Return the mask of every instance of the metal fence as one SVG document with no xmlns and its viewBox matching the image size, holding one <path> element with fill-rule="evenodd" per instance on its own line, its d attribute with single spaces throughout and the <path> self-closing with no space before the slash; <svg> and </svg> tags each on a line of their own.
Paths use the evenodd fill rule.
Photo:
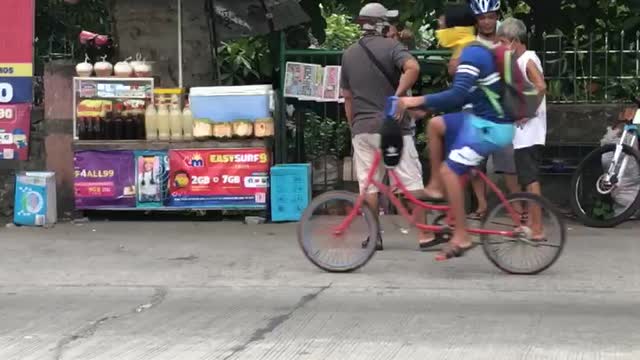
<svg viewBox="0 0 640 360">
<path fill-rule="evenodd" d="M 544 34 L 536 41 L 530 36 L 528 43 L 530 49 L 536 51 L 542 63 L 548 87 L 547 101 L 551 103 L 570 104 L 606 103 L 626 101 L 631 93 L 637 93 L 640 74 L 640 32 L 631 37 L 622 32 L 614 34 L 593 34 L 568 36 L 557 34 Z M 277 162 L 311 162 L 314 167 L 314 186 L 317 191 L 348 187 L 350 182 L 355 182 L 352 163 L 350 164 L 351 147 L 342 104 L 299 100 L 283 97 L 281 85 L 278 105 L 280 109 L 275 149 Z M 429 93 L 446 87 L 449 81 L 445 66 L 450 53 L 445 50 L 412 51 L 421 64 L 422 75 L 414 91 L 418 93 Z M 286 62 L 292 61 L 325 65 L 340 65 L 342 50 L 288 49 L 283 36 L 280 51 L 280 68 L 284 69 Z M 425 144 L 423 124 L 419 124 L 416 130 L 418 151 L 422 154 Z M 284 70 L 280 79 L 284 85 Z"/>
<path fill-rule="evenodd" d="M 544 73 L 548 86 L 547 100 L 552 103 L 600 103 L 623 102 L 628 101 L 630 95 L 638 93 L 638 80 L 640 76 L 640 32 L 630 35 L 622 31 L 618 33 L 588 34 L 581 34 L 577 33 L 572 36 L 567 36 L 559 34 L 543 34 L 541 42 L 538 46 L 533 48 L 543 62 Z"/>
<path fill-rule="evenodd" d="M 326 102 L 304 101 L 292 98 L 283 98 L 283 86 L 280 86 L 279 101 L 279 117 L 275 147 L 276 153 L 276 162 L 282 163 L 291 162 L 311 162 L 314 168 L 314 187 L 318 192 L 334 188 L 343 188 L 355 183 L 353 167 L 350 161 L 351 149 L 350 134 L 346 123 L 343 104 L 336 102 Z M 419 93 L 433 91 L 434 84 L 438 89 L 443 87 L 442 81 L 446 80 L 446 63 L 450 52 L 441 50 L 431 50 L 429 51 L 413 51 L 414 56 L 420 61 L 423 72 L 421 79 L 413 90 Z M 324 65 L 340 65 L 343 51 L 307 49 L 301 50 L 287 49 L 282 38 L 280 53 L 280 68 L 284 70 L 287 61 Z M 418 137 L 418 150 L 425 146 L 423 135 Z M 422 124 L 418 124 L 417 134 L 424 134 Z M 284 84 L 284 71 L 282 71 L 281 84 Z"/>
</svg>

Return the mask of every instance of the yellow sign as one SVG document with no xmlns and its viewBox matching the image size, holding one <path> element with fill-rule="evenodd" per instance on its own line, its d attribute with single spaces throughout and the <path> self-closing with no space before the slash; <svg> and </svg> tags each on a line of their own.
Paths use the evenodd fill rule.
<svg viewBox="0 0 640 360">
<path fill-rule="evenodd" d="M 0 63 L 0 77 L 33 77 L 33 65 L 30 63 Z"/>
</svg>

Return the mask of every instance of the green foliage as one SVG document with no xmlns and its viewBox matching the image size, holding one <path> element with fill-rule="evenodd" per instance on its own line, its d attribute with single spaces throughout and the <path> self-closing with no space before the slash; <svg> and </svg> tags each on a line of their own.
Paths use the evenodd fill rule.
<svg viewBox="0 0 640 360">
<path fill-rule="evenodd" d="M 250 37 L 222 43 L 218 50 L 218 54 L 220 61 L 221 83 L 225 85 L 238 85 L 253 84 L 263 82 L 268 82 L 271 77 L 273 68 L 273 61 L 266 37 Z"/>
<path fill-rule="evenodd" d="M 304 114 L 304 140 L 305 154 L 307 161 L 326 155 L 334 156 L 339 159 L 347 156 L 350 148 L 350 130 L 345 120 L 339 121 L 327 117 L 323 117 L 312 111 L 306 111 Z"/>
<path fill-rule="evenodd" d="M 612 218 L 614 215 L 614 211 L 611 205 L 598 199 L 595 203 L 594 207 L 592 210 L 592 217 L 598 219 L 602 220 L 606 220 Z"/>
<path fill-rule="evenodd" d="M 358 25 L 354 23 L 351 17 L 343 13 L 336 12 L 328 13 L 322 6 L 323 13 L 326 23 L 325 36 L 325 40 L 322 44 L 322 48 L 333 49 L 345 49 L 359 39 L 361 33 Z M 344 10 L 340 7 L 336 7 L 335 11 Z"/>
<path fill-rule="evenodd" d="M 77 60 L 85 57 L 78 48 L 77 43 L 78 35 L 83 29 L 100 33 L 109 33 L 111 29 L 111 20 L 108 7 L 107 0 L 83 0 L 74 5 L 67 4 L 62 0 L 37 0 L 36 4 L 35 17 L 35 38 L 36 68 L 41 67 L 41 57 L 71 57 Z"/>
<path fill-rule="evenodd" d="M 503 13 L 503 18 L 511 17 L 515 17 L 519 18 L 531 13 L 531 8 L 525 1 L 519 0 L 520 1 L 511 2 L 507 5 L 513 5 L 507 7 Z"/>
</svg>

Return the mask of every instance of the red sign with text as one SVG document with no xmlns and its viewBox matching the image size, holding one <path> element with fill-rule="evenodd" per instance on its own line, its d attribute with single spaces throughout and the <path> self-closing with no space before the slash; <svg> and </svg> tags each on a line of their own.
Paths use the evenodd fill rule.
<svg viewBox="0 0 640 360">
<path fill-rule="evenodd" d="M 18 104 L 10 105 L 0 104 L 0 160 L 28 160 L 28 141 L 30 130 L 30 120 L 31 104 Z"/>
<path fill-rule="evenodd" d="M 169 206 L 185 207 L 254 208 L 265 208 L 268 185 L 268 177 L 270 161 L 266 148 L 238 148 L 231 149 L 169 150 L 170 172 L 170 193 Z"/>
<path fill-rule="evenodd" d="M 34 13 L 35 0 L 2 0 L 0 8 L 0 63 L 32 63 L 33 55 L 34 23 Z"/>
<path fill-rule="evenodd" d="M 1 0 L 0 5 L 0 160 L 27 160 L 31 112 L 31 105 L 33 98 L 33 52 L 35 0 Z"/>
</svg>

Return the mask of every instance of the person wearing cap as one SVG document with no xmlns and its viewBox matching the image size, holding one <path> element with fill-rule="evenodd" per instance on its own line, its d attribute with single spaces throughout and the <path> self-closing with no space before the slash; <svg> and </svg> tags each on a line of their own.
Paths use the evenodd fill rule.
<svg viewBox="0 0 640 360">
<path fill-rule="evenodd" d="M 366 200 L 376 214 L 378 207 L 378 189 L 373 186 L 364 188 L 368 173 L 379 150 L 381 137 L 379 133 L 382 123 L 386 99 L 390 96 L 405 96 L 418 79 L 420 70 L 418 62 L 399 41 L 384 36 L 390 25 L 389 20 L 398 16 L 398 10 L 389 10 L 379 3 L 370 3 L 361 8 L 357 21 L 361 27 L 363 35 L 359 41 L 347 48 L 342 57 L 341 86 L 345 100 L 345 112 L 351 131 L 355 167 L 361 193 L 366 193 Z M 403 131 L 404 146 L 400 163 L 395 170 L 404 184 L 410 191 L 422 191 L 424 186 L 422 180 L 422 170 L 414 140 L 411 119 L 406 117 L 400 120 Z M 381 163 L 376 176 L 377 181 L 382 181 L 385 172 Z M 376 249 L 383 250 L 382 239 L 379 234 Z M 418 212 L 415 216 L 421 216 L 424 212 Z M 372 239 L 365 239 L 365 244 Z"/>
<path fill-rule="evenodd" d="M 397 117 L 401 117 L 405 110 L 415 108 L 429 109 L 437 112 L 460 108 L 467 103 L 473 104 L 473 112 L 464 111 L 446 114 L 432 118 L 428 123 L 429 146 L 432 176 L 423 192 L 434 201 L 444 200 L 445 194 L 450 206 L 454 221 L 453 236 L 435 259 L 439 261 L 461 256 L 474 246 L 467 231 L 463 191 L 460 178 L 478 165 L 489 155 L 511 144 L 514 134 L 513 119 L 508 118 L 494 107 L 491 100 L 483 88 L 499 94 L 504 90 L 493 51 L 475 42 L 475 18 L 468 5 L 448 5 L 445 12 L 444 27 L 435 32 L 441 47 L 453 49 L 452 57 L 458 60 L 452 86 L 444 91 L 424 96 L 398 98 Z"/>
<path fill-rule="evenodd" d="M 494 48 L 499 43 L 496 35 L 498 24 L 500 5 L 500 0 L 469 0 L 469 5 L 476 19 L 477 41 L 490 48 Z M 509 146 L 491 155 L 493 162 L 493 166 L 495 174 L 502 174 L 507 189 L 511 194 L 520 191 L 518 183 L 514 152 L 513 146 Z M 471 182 L 472 187 L 477 200 L 477 209 L 468 217 L 473 220 L 482 220 L 486 215 L 488 206 L 486 190 L 486 184 L 478 177 L 472 177 Z M 487 172 L 487 161 L 486 160 L 478 167 L 482 172 Z M 471 111 L 472 106 L 465 106 L 465 109 Z"/>
</svg>

